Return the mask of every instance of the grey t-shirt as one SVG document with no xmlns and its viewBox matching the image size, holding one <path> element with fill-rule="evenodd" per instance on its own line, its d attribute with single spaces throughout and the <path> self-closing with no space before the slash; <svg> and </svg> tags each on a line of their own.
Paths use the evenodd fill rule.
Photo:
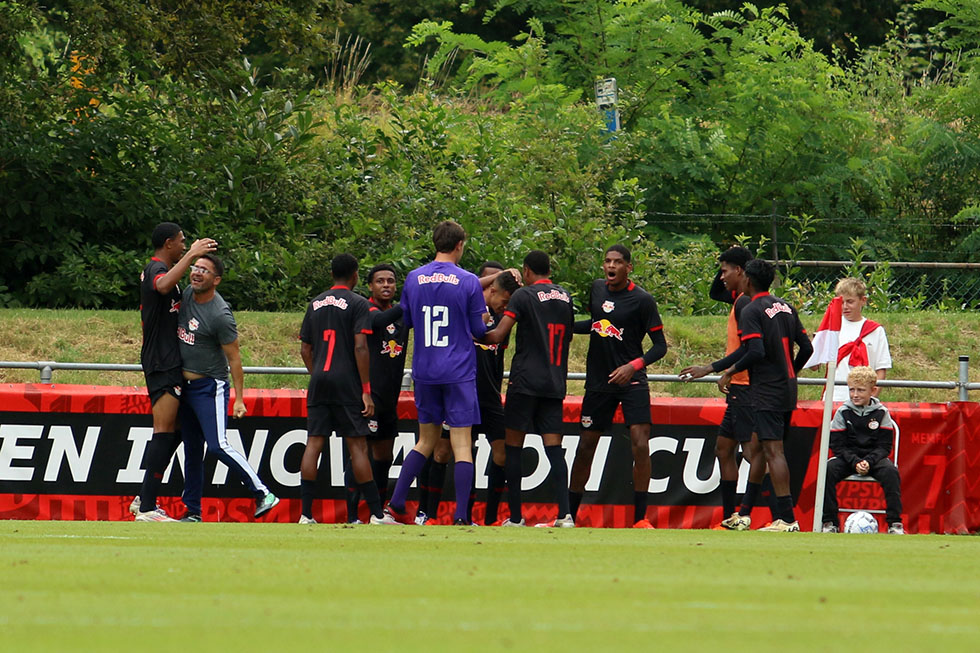
<svg viewBox="0 0 980 653">
<path fill-rule="evenodd" d="M 228 379 L 228 361 L 221 347 L 235 341 L 238 336 L 236 323 L 229 307 L 217 291 L 211 301 L 201 304 L 195 301 L 192 288 L 188 287 L 184 292 L 179 310 L 177 332 L 183 369 L 189 371 L 219 379 Z"/>
</svg>

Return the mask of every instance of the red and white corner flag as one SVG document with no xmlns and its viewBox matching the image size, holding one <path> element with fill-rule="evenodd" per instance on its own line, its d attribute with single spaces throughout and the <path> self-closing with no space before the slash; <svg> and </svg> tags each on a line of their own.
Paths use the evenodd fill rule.
<svg viewBox="0 0 980 653">
<path fill-rule="evenodd" d="M 808 368 L 827 363 L 827 370 L 819 448 L 813 519 L 813 532 L 820 532 L 822 525 L 822 510 L 826 481 L 826 468 L 829 451 L 829 437 L 832 414 L 834 381 L 836 373 L 842 314 L 841 308 L 842 300 L 839 296 L 831 300 L 812 342 L 814 350 L 813 354 L 804 366 Z"/>
<path fill-rule="evenodd" d="M 803 367 L 807 368 L 814 367 L 818 365 L 837 361 L 842 317 L 842 299 L 838 296 L 830 302 L 812 342 L 814 352 Z"/>
</svg>

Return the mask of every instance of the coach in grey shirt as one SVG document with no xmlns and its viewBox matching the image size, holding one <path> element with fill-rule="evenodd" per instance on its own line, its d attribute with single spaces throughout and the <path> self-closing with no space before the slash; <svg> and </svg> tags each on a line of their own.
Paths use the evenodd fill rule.
<svg viewBox="0 0 980 653">
<path fill-rule="evenodd" d="M 203 443 L 225 464 L 234 471 L 256 498 L 256 519 L 271 510 L 279 501 L 262 482 L 243 454 L 232 447 L 226 438 L 229 370 L 235 391 L 233 414 L 237 419 L 246 415 L 246 409 L 243 399 L 244 379 L 235 320 L 227 304 L 216 290 L 223 273 L 223 264 L 215 255 L 207 254 L 200 257 L 191 268 L 191 284 L 183 294 L 178 317 L 178 337 L 182 359 L 184 382 L 181 400 L 184 408 L 181 412 L 182 437 L 185 449 L 185 486 L 183 500 L 188 510 L 188 516 L 201 514 L 201 497 L 203 490 Z"/>
</svg>

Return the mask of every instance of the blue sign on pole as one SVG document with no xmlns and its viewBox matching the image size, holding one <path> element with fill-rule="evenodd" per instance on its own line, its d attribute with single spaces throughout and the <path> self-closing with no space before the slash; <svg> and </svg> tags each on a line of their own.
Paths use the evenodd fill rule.
<svg viewBox="0 0 980 653">
<path fill-rule="evenodd" d="M 606 133 L 616 133 L 620 128 L 620 114 L 617 107 L 618 101 L 618 86 L 615 78 L 598 79 L 595 83 L 596 102 L 599 109 L 602 113 Z"/>
</svg>

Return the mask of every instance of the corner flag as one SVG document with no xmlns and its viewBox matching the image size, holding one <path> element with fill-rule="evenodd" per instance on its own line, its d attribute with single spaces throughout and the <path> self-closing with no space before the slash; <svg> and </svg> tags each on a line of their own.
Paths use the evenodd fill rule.
<svg viewBox="0 0 980 653">
<path fill-rule="evenodd" d="M 813 532 L 820 532 L 822 524 L 822 509 L 826 480 L 826 468 L 829 451 L 829 436 L 832 414 L 834 381 L 836 374 L 842 314 L 842 299 L 838 296 L 831 301 L 820 324 L 812 342 L 814 350 L 813 354 L 803 367 L 807 368 L 827 363 L 827 371 L 824 395 L 824 404 L 820 434 L 813 526 Z"/>
<path fill-rule="evenodd" d="M 814 367 L 823 363 L 838 362 L 839 336 L 841 328 L 842 312 L 842 298 L 837 296 L 829 304 L 813 340 L 813 353 L 803 367 L 807 368 Z"/>
</svg>

